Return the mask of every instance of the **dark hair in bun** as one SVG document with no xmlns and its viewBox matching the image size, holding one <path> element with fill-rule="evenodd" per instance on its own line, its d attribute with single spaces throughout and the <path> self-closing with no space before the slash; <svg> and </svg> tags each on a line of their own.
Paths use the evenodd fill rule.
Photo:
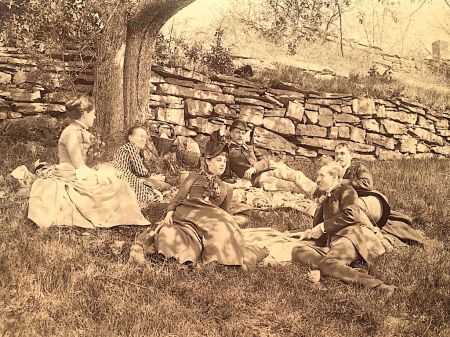
<svg viewBox="0 0 450 337">
<path fill-rule="evenodd" d="M 80 96 L 78 96 L 68 101 L 65 105 L 68 116 L 74 119 L 78 119 L 82 117 L 83 112 L 87 112 L 91 111 L 94 107 L 94 103 L 91 97 L 84 95 Z"/>
</svg>

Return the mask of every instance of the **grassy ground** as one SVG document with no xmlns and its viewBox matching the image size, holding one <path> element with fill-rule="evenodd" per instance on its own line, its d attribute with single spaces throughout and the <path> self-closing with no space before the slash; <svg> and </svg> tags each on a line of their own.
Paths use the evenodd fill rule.
<svg viewBox="0 0 450 337">
<path fill-rule="evenodd" d="M 384 255 L 369 268 L 371 273 L 400 287 L 400 291 L 388 300 L 379 298 L 375 292 L 343 284 L 331 279 L 324 279 L 319 286 L 309 283 L 305 276 L 307 269 L 296 265 L 257 268 L 246 271 L 213 265 L 191 270 L 171 262 L 159 263 L 150 261 L 143 267 L 127 263 L 130 245 L 143 228 L 120 228 L 92 231 L 69 229 L 38 230 L 26 217 L 27 200 L 19 197 L 0 198 L 0 331 L 3 336 L 260 336 L 448 336 L 450 332 L 449 311 L 450 305 L 450 254 L 449 250 L 450 208 L 448 204 L 450 183 L 449 160 L 435 161 L 404 161 L 392 163 L 382 162 L 369 164 L 376 178 L 376 186 L 389 196 L 395 209 L 402 210 L 413 216 L 417 227 L 425 232 L 429 239 L 426 248 L 411 247 Z M 307 227 L 311 221 L 307 216 L 288 210 L 275 210 L 271 212 L 252 213 L 248 226 L 268 225 L 282 230 Z M 0 151 L 4 155 L 0 173 L 5 177 L 11 169 L 19 164 L 32 162 L 28 147 L 8 146 L 3 141 Z M 161 207 L 145 211 L 153 222 L 159 218 L 163 212 Z M 122 251 L 114 253 L 110 246 L 116 240 L 126 241 Z M 14 188 L 14 183 L 7 178 L 0 181 L 0 189 Z M 309 165 L 304 172 L 312 172 L 313 166 Z"/>
</svg>

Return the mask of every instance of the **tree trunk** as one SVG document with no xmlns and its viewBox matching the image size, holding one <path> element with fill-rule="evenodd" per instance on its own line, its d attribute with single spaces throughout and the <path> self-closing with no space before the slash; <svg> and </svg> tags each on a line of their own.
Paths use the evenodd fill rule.
<svg viewBox="0 0 450 337">
<path fill-rule="evenodd" d="M 128 12 L 123 9 L 113 14 L 107 22 L 101 40 L 98 45 L 98 55 L 95 87 L 96 107 L 98 117 L 97 124 L 103 139 L 110 142 L 148 112 L 150 68 L 152 63 L 154 42 L 159 31 L 166 22 L 176 13 L 195 0 L 142 0 Z"/>
</svg>

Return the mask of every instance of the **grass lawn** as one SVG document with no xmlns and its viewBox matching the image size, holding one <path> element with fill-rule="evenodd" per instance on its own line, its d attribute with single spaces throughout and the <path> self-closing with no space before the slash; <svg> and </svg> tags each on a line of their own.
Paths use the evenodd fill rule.
<svg viewBox="0 0 450 337">
<path fill-rule="evenodd" d="M 40 230 L 26 218 L 27 200 L 16 197 L 0 198 L 0 335 L 6 336 L 269 336 L 450 336 L 450 254 L 449 250 L 450 210 L 450 160 L 430 160 L 368 163 L 375 177 L 375 186 L 390 197 L 394 209 L 406 212 L 414 218 L 416 226 L 428 236 L 426 248 L 410 247 L 385 254 L 369 267 L 370 273 L 398 286 L 400 290 L 387 300 L 379 297 L 375 292 L 348 285 L 326 278 L 317 286 L 306 280 L 307 269 L 296 265 L 257 268 L 248 270 L 210 265 L 191 270 L 171 262 L 159 263 L 150 261 L 144 267 L 128 264 L 129 247 L 143 228 L 118 228 L 107 230 L 50 229 Z M 252 213 L 248 226 L 268 225 L 282 230 L 309 226 L 311 218 L 291 210 L 275 210 L 271 212 Z M 24 157 L 12 147 L 0 146 L 5 159 L 2 163 L 0 173 L 5 177 Z M 116 255 L 110 246 L 116 240 L 125 240 L 124 249 Z M 154 222 L 162 215 L 161 208 L 145 211 Z M 1 189 L 12 183 L 5 178 L 0 184 Z M 31 159 L 23 159 L 23 163 L 31 164 Z M 313 167 L 304 168 L 309 175 Z"/>
</svg>

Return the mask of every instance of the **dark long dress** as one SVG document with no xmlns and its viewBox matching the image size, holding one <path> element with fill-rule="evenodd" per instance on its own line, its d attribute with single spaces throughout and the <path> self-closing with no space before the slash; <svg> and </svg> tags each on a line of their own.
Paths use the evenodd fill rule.
<svg viewBox="0 0 450 337">
<path fill-rule="evenodd" d="M 205 174 L 191 173 L 183 183 L 177 195 L 169 205 L 168 211 L 174 210 L 173 225 L 164 225 L 157 227 L 155 231 L 141 235 L 138 241 L 144 242 L 144 250 L 148 253 L 157 252 L 162 254 L 166 257 L 175 257 L 180 263 L 191 262 L 195 264 L 199 262 L 206 263 L 214 261 L 226 265 L 243 265 L 246 247 L 241 231 L 231 214 L 227 210 L 231 201 L 232 193 L 220 179 L 213 179 Z M 216 190 L 215 194 L 211 193 L 211 189 Z"/>
</svg>

